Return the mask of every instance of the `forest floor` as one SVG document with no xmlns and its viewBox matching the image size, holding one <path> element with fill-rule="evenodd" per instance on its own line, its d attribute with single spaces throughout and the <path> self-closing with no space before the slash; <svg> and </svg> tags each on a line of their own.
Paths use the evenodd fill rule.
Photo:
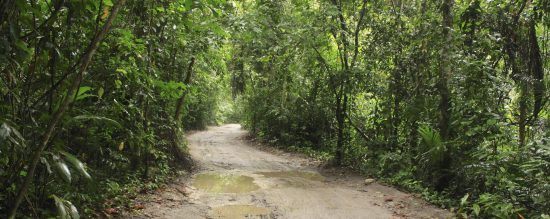
<svg viewBox="0 0 550 219">
<path fill-rule="evenodd" d="M 130 218 L 450 218 L 451 214 L 447 211 L 430 205 L 413 194 L 408 194 L 375 182 L 367 185 L 363 177 L 337 169 L 319 168 L 319 162 L 303 156 L 265 147 L 254 143 L 246 138 L 247 134 L 237 123 L 216 127 L 211 127 L 206 131 L 192 133 L 188 137 L 190 152 L 199 167 L 190 177 L 180 177 L 176 181 L 152 194 L 138 198 L 144 208 L 134 213 Z"/>
</svg>

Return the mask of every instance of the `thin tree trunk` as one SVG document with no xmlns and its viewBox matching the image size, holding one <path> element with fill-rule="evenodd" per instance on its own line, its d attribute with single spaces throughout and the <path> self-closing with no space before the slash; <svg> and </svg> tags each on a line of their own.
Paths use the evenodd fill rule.
<svg viewBox="0 0 550 219">
<path fill-rule="evenodd" d="M 337 45 L 340 50 L 342 70 L 342 76 L 340 79 L 340 91 L 336 93 L 336 107 L 335 116 L 338 124 L 337 131 L 337 141 L 335 159 L 336 165 L 341 165 L 342 163 L 344 152 L 344 143 L 345 116 L 347 111 L 348 99 L 348 86 L 347 86 L 349 75 L 353 67 L 354 63 L 350 65 L 348 50 L 350 46 L 347 38 L 348 30 L 347 24 L 342 9 L 342 1 L 332 0 L 332 3 L 338 8 L 338 20 L 340 24 L 341 32 L 340 30 L 341 46 Z M 363 1 L 363 4 L 359 21 L 356 28 L 354 36 L 358 36 L 362 21 L 366 8 L 366 1 Z M 358 40 L 355 45 L 355 48 L 352 63 L 354 62 L 358 52 Z M 336 33 L 333 33 L 334 38 L 336 39 Z"/>
<path fill-rule="evenodd" d="M 187 92 L 184 91 L 180 97 L 177 102 L 175 114 L 174 118 L 175 118 L 176 123 L 178 126 L 181 125 L 181 120 L 183 104 L 185 100 L 185 95 L 186 97 Z M 193 68 L 195 61 L 195 57 L 192 57 L 188 67 L 186 76 L 184 80 L 184 84 L 188 86 L 191 82 L 193 72 Z"/>
<path fill-rule="evenodd" d="M 451 74 L 451 68 L 450 64 L 451 56 L 450 58 L 451 52 L 452 35 L 451 30 L 453 26 L 453 17 L 451 9 L 453 5 L 453 0 L 445 0 L 442 6 L 441 11 L 443 18 L 443 28 L 442 33 L 444 38 L 444 42 L 443 47 L 441 53 L 441 60 L 438 83 L 438 87 L 440 98 L 439 108 L 440 114 L 439 127 L 441 136 L 444 140 L 448 140 L 449 136 L 450 110 L 451 106 L 450 93 L 448 86 L 448 81 Z"/>
<path fill-rule="evenodd" d="M 542 59 L 537 37 L 536 34 L 536 23 L 533 19 L 529 25 L 529 53 L 530 51 L 529 59 L 531 76 L 533 77 L 533 96 L 534 100 L 533 113 L 533 120 L 537 119 L 539 114 L 542 109 L 543 101 L 545 97 L 546 89 L 544 82 L 544 72 Z"/>
<path fill-rule="evenodd" d="M 450 56 L 452 52 L 452 34 L 451 30 L 453 26 L 453 20 L 452 9 L 454 1 L 452 0 L 445 0 L 441 8 L 441 11 L 443 19 L 443 28 L 442 33 L 444 38 L 444 42 L 441 54 L 441 63 L 438 82 L 438 86 L 440 97 L 439 109 L 440 113 L 439 126 L 441 137 L 445 143 L 449 138 L 450 132 L 449 132 L 451 100 L 448 85 L 448 81 L 451 74 L 451 58 Z M 449 173 L 451 165 L 451 157 L 448 151 L 444 152 L 444 157 L 439 165 L 440 171 L 435 188 L 440 191 L 447 187 L 450 178 Z"/>
<path fill-rule="evenodd" d="M 183 166 L 186 168 L 192 168 L 193 162 L 188 155 L 186 156 L 185 152 L 181 150 L 179 146 L 183 142 L 181 129 L 182 123 L 181 124 L 183 106 L 185 101 L 185 97 L 188 92 L 184 91 L 178 100 L 176 104 L 176 108 L 174 117 L 176 125 L 173 130 L 173 134 L 172 138 L 173 138 L 172 148 L 173 152 L 178 160 L 182 162 Z M 189 85 L 191 82 L 193 71 L 193 67 L 195 63 L 195 57 L 192 57 L 188 67 L 186 76 L 184 80 L 184 85 Z"/>
<path fill-rule="evenodd" d="M 527 85 L 524 79 L 520 79 L 520 83 L 519 108 L 519 113 L 518 124 L 519 128 L 518 132 L 519 136 L 519 146 L 521 147 L 525 146 L 526 138 L 527 115 Z"/>
<path fill-rule="evenodd" d="M 38 147 L 34 152 L 31 158 L 31 162 L 28 168 L 27 175 L 22 184 L 13 204 L 10 209 L 8 218 L 12 219 L 16 217 L 17 210 L 27 191 L 34 177 L 34 173 L 41 156 L 44 150 L 48 144 L 57 124 L 61 119 L 68 108 L 69 105 L 72 101 L 79 87 L 80 81 L 82 80 L 84 73 L 91 62 L 92 58 L 96 51 L 100 43 L 104 38 L 110 28 L 112 23 L 121 7 L 122 7 L 126 0 L 119 0 L 113 7 L 109 16 L 100 32 L 97 33 L 92 40 L 86 51 L 79 60 L 77 66 L 79 66 L 78 71 L 68 90 L 64 100 L 58 109 L 54 113 Z"/>
<path fill-rule="evenodd" d="M 336 113 L 336 117 L 338 126 L 337 135 L 337 141 L 335 159 L 336 165 L 341 165 L 342 163 L 343 158 L 344 138 L 345 107 L 344 105 L 347 104 L 347 98 L 345 94 L 342 93 L 346 92 L 344 90 L 344 84 L 341 84 L 340 89 L 340 91 L 337 98 Z"/>
</svg>

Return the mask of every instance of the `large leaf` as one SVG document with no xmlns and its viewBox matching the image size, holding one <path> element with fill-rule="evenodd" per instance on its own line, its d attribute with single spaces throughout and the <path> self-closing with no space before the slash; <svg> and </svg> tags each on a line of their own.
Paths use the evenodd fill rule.
<svg viewBox="0 0 550 219">
<path fill-rule="evenodd" d="M 91 179 L 91 177 L 89 173 L 88 173 L 84 164 L 84 163 L 71 154 L 64 151 L 61 151 L 61 154 L 63 154 L 66 160 L 82 175 L 86 178 L 89 179 Z"/>
<path fill-rule="evenodd" d="M 69 169 L 65 162 L 57 157 L 59 156 L 54 156 L 54 161 L 55 165 L 54 166 L 57 173 L 67 182 L 71 182 L 72 179 L 70 170 Z"/>
<path fill-rule="evenodd" d="M 428 126 L 420 126 L 418 129 L 418 131 L 421 136 L 423 141 L 427 147 L 432 148 L 438 147 L 441 146 L 442 142 L 439 133 Z"/>
<path fill-rule="evenodd" d="M 61 219 L 65 219 L 69 217 L 68 216 L 67 210 L 63 202 L 64 200 L 55 195 L 50 196 L 54 199 L 58 214 L 58 215 Z"/>
<path fill-rule="evenodd" d="M 26 146 L 25 144 L 25 140 L 19 131 L 6 123 L 2 123 L 0 127 L 0 143 L 7 139 L 14 144 L 18 146 Z"/>
<path fill-rule="evenodd" d="M 59 197 L 55 195 L 51 195 L 51 196 L 54 200 L 57 210 L 59 218 L 64 219 L 79 219 L 80 217 L 79 213 L 76 207 L 69 201 Z"/>
<path fill-rule="evenodd" d="M 80 217 L 79 213 L 77 209 L 70 201 L 66 200 L 65 199 L 65 203 L 71 219 L 79 219 Z"/>
<path fill-rule="evenodd" d="M 426 125 L 423 125 L 418 128 L 419 133 L 422 138 L 422 142 L 424 143 L 424 151 L 425 151 L 422 155 L 422 160 L 426 161 L 425 165 L 429 165 L 441 161 L 446 150 L 445 146 L 438 131 L 437 131 Z"/>
<path fill-rule="evenodd" d="M 0 146 L 2 146 L 4 141 L 10 136 L 10 130 L 9 126 L 5 123 L 3 123 L 0 127 Z M 0 149 L 0 153 L 2 152 Z"/>
<path fill-rule="evenodd" d="M 8 138 L 9 135 L 10 137 L 11 129 L 6 123 L 2 123 L 2 125 L 0 127 L 0 140 L 4 140 L 4 139 Z"/>
<path fill-rule="evenodd" d="M 97 116 L 89 115 L 81 115 L 73 118 L 73 120 L 94 120 L 103 121 L 111 124 L 117 126 L 115 127 L 121 128 L 122 126 L 121 124 L 114 120 L 106 117 Z"/>
<path fill-rule="evenodd" d="M 75 101 L 81 100 L 87 98 L 87 97 L 96 96 L 88 93 L 92 88 L 88 86 L 83 86 L 79 88 L 75 98 Z"/>
</svg>

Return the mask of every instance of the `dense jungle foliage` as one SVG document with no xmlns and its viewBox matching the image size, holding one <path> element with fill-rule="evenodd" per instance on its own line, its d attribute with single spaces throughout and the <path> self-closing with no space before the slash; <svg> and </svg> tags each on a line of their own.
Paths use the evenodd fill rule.
<svg viewBox="0 0 550 219">
<path fill-rule="evenodd" d="M 0 5 L 1 36 L 0 41 L 0 93 L 0 145 L 0 217 L 13 216 L 45 217 L 58 214 L 62 217 L 74 218 L 80 215 L 99 217 L 94 211 L 128 203 L 127 195 L 155 188 L 181 165 L 190 165 L 185 162 L 185 144 L 182 140 L 182 129 L 197 129 L 220 122 L 220 111 L 226 99 L 230 99 L 230 90 L 224 62 L 227 48 L 221 43 L 226 34 L 220 26 L 226 4 L 218 0 L 195 2 L 188 0 L 175 1 L 73 0 L 3 0 Z"/>
<path fill-rule="evenodd" d="M 240 94 L 238 107 L 243 107 L 245 125 L 259 137 L 303 151 L 321 151 L 338 165 L 347 166 L 421 193 L 430 201 L 454 207 L 461 216 L 491 218 L 548 217 L 550 194 L 550 118 L 548 85 L 550 1 L 544 0 L 487 1 L 483 0 L 418 0 L 414 1 L 392 0 L 358 0 L 290 1 L 260 1 L 243 5 L 244 11 L 235 19 L 232 38 L 233 48 L 233 88 Z"/>
<path fill-rule="evenodd" d="M 429 201 L 452 208 L 458 217 L 487 218 L 549 218 L 550 200 L 550 157 L 549 56 L 550 0 L 241 0 L 1 0 L 0 5 L 0 213 L 1 218 L 29 217 L 40 218 L 57 216 L 61 218 L 98 217 L 107 209 L 112 213 L 138 193 L 154 189 L 175 173 L 191 165 L 183 138 L 184 131 L 227 122 L 241 122 L 254 136 L 272 143 L 325 158 L 335 165 L 353 169 L 422 195 Z"/>
</svg>

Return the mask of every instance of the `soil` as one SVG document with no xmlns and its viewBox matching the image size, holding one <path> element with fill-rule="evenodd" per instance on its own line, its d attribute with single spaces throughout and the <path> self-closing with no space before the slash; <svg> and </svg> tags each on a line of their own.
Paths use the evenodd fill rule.
<svg viewBox="0 0 550 219">
<path fill-rule="evenodd" d="M 131 218 L 298 218 L 446 218 L 452 218 L 452 214 L 448 211 L 433 206 L 414 196 L 376 182 L 365 184 L 365 178 L 355 174 L 347 173 L 333 169 L 325 169 L 317 167 L 319 163 L 307 157 L 275 150 L 267 150 L 261 148 L 246 138 L 247 132 L 237 124 L 229 124 L 217 127 L 211 127 L 207 130 L 193 133 L 188 136 L 190 153 L 198 165 L 198 169 L 193 175 L 180 178 L 165 188 L 151 195 L 142 198 L 144 208 L 134 213 Z"/>
</svg>

